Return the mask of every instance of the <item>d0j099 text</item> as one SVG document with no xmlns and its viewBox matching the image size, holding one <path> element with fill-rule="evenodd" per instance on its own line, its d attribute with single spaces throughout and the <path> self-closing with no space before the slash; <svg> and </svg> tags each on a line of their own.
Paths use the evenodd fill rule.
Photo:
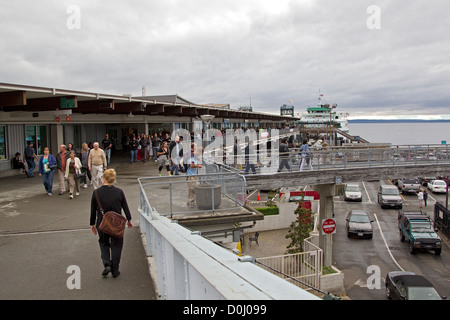
<svg viewBox="0 0 450 320">
<path fill-rule="evenodd" d="M 251 315 L 262 315 L 266 314 L 267 310 L 265 305 L 228 305 L 227 310 L 228 315 L 238 315 L 242 316 Z"/>
</svg>

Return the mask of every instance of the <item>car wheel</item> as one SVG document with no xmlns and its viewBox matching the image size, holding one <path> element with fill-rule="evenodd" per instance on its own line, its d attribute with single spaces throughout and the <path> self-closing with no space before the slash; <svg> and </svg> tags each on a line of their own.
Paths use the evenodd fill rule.
<svg viewBox="0 0 450 320">
<path fill-rule="evenodd" d="M 441 253 L 441 248 L 437 249 L 435 249 L 434 252 L 435 255 L 440 255 Z"/>
<path fill-rule="evenodd" d="M 411 254 L 415 254 L 415 250 L 412 240 L 410 243 L 409 251 Z"/>
</svg>

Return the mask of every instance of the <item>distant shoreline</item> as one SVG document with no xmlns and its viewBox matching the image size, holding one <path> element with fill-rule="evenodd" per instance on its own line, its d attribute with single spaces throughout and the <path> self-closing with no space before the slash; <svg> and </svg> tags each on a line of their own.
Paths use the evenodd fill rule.
<svg viewBox="0 0 450 320">
<path fill-rule="evenodd" d="M 433 120 L 410 119 L 395 119 L 391 120 L 381 119 L 355 119 L 351 120 L 348 120 L 349 123 L 443 123 L 450 122 L 450 120 L 441 119 Z"/>
</svg>

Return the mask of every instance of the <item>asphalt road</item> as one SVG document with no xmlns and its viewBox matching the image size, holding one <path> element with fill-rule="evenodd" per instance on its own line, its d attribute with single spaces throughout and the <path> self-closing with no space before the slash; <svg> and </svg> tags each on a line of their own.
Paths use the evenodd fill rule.
<svg viewBox="0 0 450 320">
<path fill-rule="evenodd" d="M 443 244 L 441 255 L 437 256 L 430 252 L 425 251 L 414 254 L 409 253 L 408 242 L 400 242 L 397 221 L 398 209 L 381 209 L 377 201 L 377 192 L 381 181 L 371 182 L 357 182 L 362 190 L 363 198 L 362 202 L 345 202 L 342 197 L 335 197 L 334 210 L 337 223 L 337 231 L 333 238 L 333 264 L 345 274 L 344 285 L 348 296 L 354 300 L 385 300 L 385 277 L 388 272 L 401 270 L 414 272 L 422 275 L 432 282 L 436 289 L 441 295 L 450 297 L 450 255 L 449 242 Z M 345 219 L 348 212 L 355 209 L 362 209 L 367 210 L 374 221 L 373 226 L 374 232 L 373 239 L 364 239 L 348 238 L 345 229 Z M 430 193 L 427 207 L 423 210 L 432 217 L 435 200 L 445 204 L 445 195 Z M 418 200 L 416 195 L 403 195 L 404 201 L 403 210 L 419 210 Z M 382 181 L 384 185 L 390 181 Z"/>
</svg>

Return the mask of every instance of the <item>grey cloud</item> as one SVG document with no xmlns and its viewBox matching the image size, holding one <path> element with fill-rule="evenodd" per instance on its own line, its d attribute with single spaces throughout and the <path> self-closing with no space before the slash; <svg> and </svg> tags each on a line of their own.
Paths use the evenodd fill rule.
<svg viewBox="0 0 450 320">
<path fill-rule="evenodd" d="M 450 22 L 443 14 L 450 9 L 450 5 L 447 0 L 378 1 L 381 11 L 381 30 L 369 30 L 366 25 L 368 14 L 365 10 L 374 2 L 366 0 L 322 0 L 279 2 L 281 8 L 273 7 L 273 3 L 260 1 L 171 1 L 70 1 L 0 1 L 3 9 L 0 15 L 0 57 L 3 63 L 0 81 L 102 92 L 140 94 L 141 85 L 146 85 L 148 94 L 178 94 L 197 103 L 230 103 L 233 107 L 248 104 L 251 97 L 254 110 L 278 113 L 279 106 L 293 99 L 297 113 L 316 103 L 320 88 L 328 101 L 353 114 L 381 114 L 394 110 L 403 113 L 427 114 L 431 113 L 448 114 L 446 110 L 450 96 L 447 86 L 450 72 L 448 31 Z M 66 7 L 73 3 L 81 8 L 81 30 L 68 30 Z"/>
</svg>

